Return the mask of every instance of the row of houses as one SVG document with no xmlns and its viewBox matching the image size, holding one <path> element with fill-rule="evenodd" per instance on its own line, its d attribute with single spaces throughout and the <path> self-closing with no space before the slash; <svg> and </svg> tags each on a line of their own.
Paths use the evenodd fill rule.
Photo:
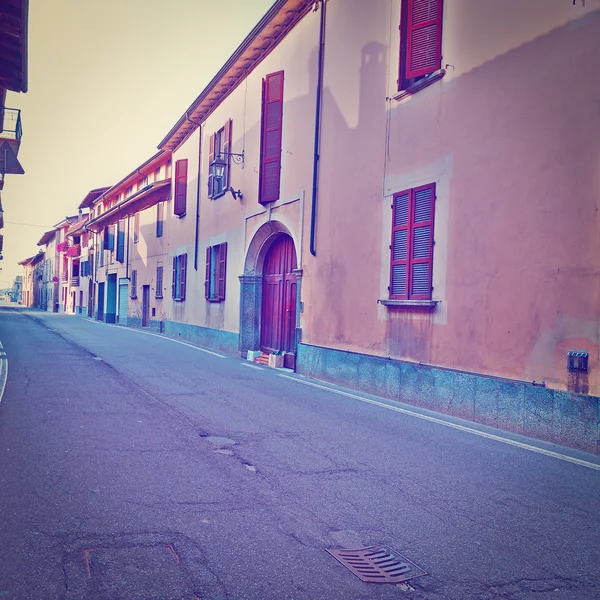
<svg viewBox="0 0 600 600">
<path fill-rule="evenodd" d="M 566 0 L 531 0 L 499 3 L 494 0 L 278 0 L 157 146 L 157 152 L 114 185 L 93 189 L 79 202 L 77 214 L 62 221 L 38 241 L 44 258 L 22 263 L 32 274 L 29 302 L 39 307 L 133 327 L 147 328 L 246 357 L 275 355 L 296 372 L 597 452 L 600 422 L 598 212 L 600 193 L 597 65 L 600 54 L 600 5 Z"/>
</svg>

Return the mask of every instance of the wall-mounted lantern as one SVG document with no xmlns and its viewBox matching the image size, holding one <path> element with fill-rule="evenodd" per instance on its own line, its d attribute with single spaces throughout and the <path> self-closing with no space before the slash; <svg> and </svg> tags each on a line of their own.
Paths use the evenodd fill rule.
<svg viewBox="0 0 600 600">
<path fill-rule="evenodd" d="M 213 185 L 223 192 L 229 191 L 232 195 L 234 199 L 242 199 L 243 196 L 240 190 L 235 191 L 231 185 L 227 189 L 223 189 L 228 162 L 227 160 L 230 156 L 233 161 L 236 164 L 244 165 L 244 153 L 239 154 L 227 152 L 219 152 L 210 165 L 210 172 L 213 179 Z"/>
</svg>

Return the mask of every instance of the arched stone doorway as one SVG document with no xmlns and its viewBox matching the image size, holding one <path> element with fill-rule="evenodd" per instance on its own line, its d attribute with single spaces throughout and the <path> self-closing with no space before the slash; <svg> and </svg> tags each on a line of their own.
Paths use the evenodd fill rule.
<svg viewBox="0 0 600 600">
<path fill-rule="evenodd" d="M 241 290 L 240 331 L 240 352 L 244 357 L 249 350 L 268 352 L 280 351 L 284 353 L 284 365 L 294 369 L 299 330 L 300 287 L 302 271 L 298 269 L 296 249 L 293 237 L 285 226 L 279 221 L 268 221 L 256 232 L 249 246 L 244 267 L 244 275 L 240 276 Z"/>
</svg>

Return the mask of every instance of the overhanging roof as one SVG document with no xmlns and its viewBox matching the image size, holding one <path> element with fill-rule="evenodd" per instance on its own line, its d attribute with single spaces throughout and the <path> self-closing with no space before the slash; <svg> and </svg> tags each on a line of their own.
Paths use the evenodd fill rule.
<svg viewBox="0 0 600 600">
<path fill-rule="evenodd" d="M 100 194 L 96 196 L 89 206 L 91 206 L 99 201 L 109 197 L 123 189 L 129 184 L 134 184 L 142 176 L 151 173 L 156 166 L 161 164 L 165 159 L 169 158 L 171 153 L 163 150 L 160 150 L 140 166 L 114 185 L 107 188 Z M 83 208 L 81 204 L 79 208 Z"/>
<path fill-rule="evenodd" d="M 67 231 L 66 235 L 69 236 L 75 235 L 82 232 L 86 223 L 87 222 L 89 217 L 85 215 L 82 220 L 78 222 L 73 224 Z"/>
<path fill-rule="evenodd" d="M 216 107 L 242 82 L 251 70 L 259 64 L 309 10 L 314 4 L 316 0 L 277 0 L 271 8 L 240 45 L 221 69 L 159 144 L 157 148 L 173 151 L 184 142 L 197 127 L 197 123 L 203 122 Z"/>
<path fill-rule="evenodd" d="M 28 18 L 28 0 L 1 0 L 0 5 L 0 87 L 16 92 L 27 92 L 27 40 Z"/>
<path fill-rule="evenodd" d="M 37 255 L 34 255 L 34 256 L 27 258 L 22 261 L 19 262 L 18 265 L 25 266 L 30 265 Z"/>
<path fill-rule="evenodd" d="M 88 193 L 78 207 L 79 209 L 91 207 L 94 203 L 97 198 L 105 192 L 110 189 L 111 186 L 107 186 L 92 190 Z"/>
<path fill-rule="evenodd" d="M 37 244 L 38 246 L 45 245 L 50 241 L 53 239 L 56 234 L 56 230 L 51 230 L 46 232 L 45 232 Z"/>
<path fill-rule="evenodd" d="M 115 224 L 121 219 L 141 211 L 169 198 L 171 190 L 171 179 L 165 179 L 148 185 L 131 196 L 125 199 L 96 218 L 91 220 L 86 224 L 85 228 L 98 233 L 104 227 Z"/>
</svg>

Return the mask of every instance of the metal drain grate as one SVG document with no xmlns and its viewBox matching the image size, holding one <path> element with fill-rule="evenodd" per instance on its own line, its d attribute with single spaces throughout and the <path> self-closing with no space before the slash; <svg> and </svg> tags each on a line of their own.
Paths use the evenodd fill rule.
<svg viewBox="0 0 600 600">
<path fill-rule="evenodd" d="M 363 581 L 374 583 L 400 583 L 428 574 L 424 570 L 408 559 L 397 552 L 385 546 L 373 546 L 359 549 L 326 549 L 330 554 Z"/>
</svg>

